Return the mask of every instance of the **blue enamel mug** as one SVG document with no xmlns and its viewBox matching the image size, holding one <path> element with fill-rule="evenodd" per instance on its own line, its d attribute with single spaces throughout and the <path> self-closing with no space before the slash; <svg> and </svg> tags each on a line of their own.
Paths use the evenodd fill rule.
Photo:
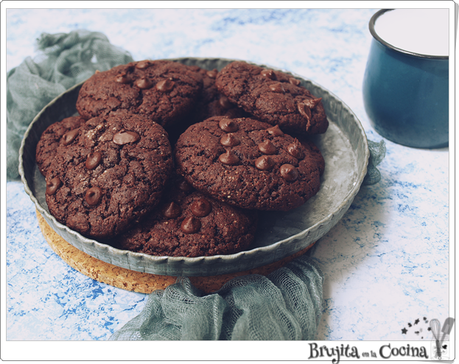
<svg viewBox="0 0 459 364">
<path fill-rule="evenodd" d="M 446 54 L 425 54 L 396 46 L 384 39 L 382 34 L 378 33 L 377 22 L 382 16 L 398 9 L 383 9 L 374 14 L 369 23 L 369 30 L 373 37 L 364 75 L 363 88 L 363 99 L 366 112 L 375 131 L 385 138 L 398 144 L 418 148 L 440 148 L 448 146 L 449 136 L 449 79 L 448 75 L 449 65 L 449 59 L 446 48 Z"/>
</svg>

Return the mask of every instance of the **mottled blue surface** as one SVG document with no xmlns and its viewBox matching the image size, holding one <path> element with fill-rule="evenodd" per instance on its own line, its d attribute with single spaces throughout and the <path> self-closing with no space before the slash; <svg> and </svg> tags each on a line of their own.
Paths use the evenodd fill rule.
<svg viewBox="0 0 459 364">
<path fill-rule="evenodd" d="M 419 334 L 407 326 L 419 318 L 438 318 L 441 322 L 452 313 L 449 306 L 448 163 L 448 150 L 419 150 L 405 147 L 386 141 L 387 155 L 379 166 L 382 178 L 377 185 L 363 187 L 343 219 L 319 242 L 314 254 L 322 263 L 326 278 L 324 295 L 326 307 L 319 329 L 318 340 L 432 340 L 425 324 Z M 364 69 L 371 39 L 367 23 L 376 9 L 128 9 L 75 9 L 7 9 L 7 70 L 20 64 L 25 57 L 34 54 L 34 41 L 43 32 L 54 33 L 83 28 L 106 33 L 111 43 L 129 51 L 134 59 L 182 57 L 219 57 L 244 59 L 283 68 L 311 79 L 329 90 L 348 104 L 361 121 L 370 139 L 378 142 L 382 139 L 370 126 L 364 110 L 361 92 Z M 146 295 L 124 291 L 95 281 L 72 269 L 49 248 L 38 227 L 34 206 L 24 191 L 21 183 L 7 183 L 6 239 L 7 285 L 7 340 L 107 340 L 112 333 L 138 314 L 146 303 Z M 404 327 L 409 331 L 402 335 Z"/>
<path fill-rule="evenodd" d="M 116 328 L 140 312 L 147 295 L 121 290 L 88 278 L 69 266 L 51 249 L 42 235 L 38 223 L 33 203 L 24 191 L 22 182 L 8 183 L 7 208 L 7 287 L 7 340 L 99 340 L 108 339 Z"/>
</svg>

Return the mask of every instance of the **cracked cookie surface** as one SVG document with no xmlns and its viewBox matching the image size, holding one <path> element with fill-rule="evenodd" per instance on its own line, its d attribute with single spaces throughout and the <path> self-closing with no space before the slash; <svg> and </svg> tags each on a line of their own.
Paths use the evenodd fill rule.
<svg viewBox="0 0 459 364">
<path fill-rule="evenodd" d="M 127 110 L 132 113 L 145 115 L 165 128 L 171 128 L 182 121 L 192 109 L 195 101 L 199 94 L 203 84 L 195 77 L 190 76 L 191 69 L 187 66 L 176 62 L 165 60 L 144 60 L 114 67 L 107 71 L 95 73 L 81 87 L 76 105 L 78 112 L 85 118 L 105 115 L 111 111 L 122 109 Z"/>
<path fill-rule="evenodd" d="M 39 169 L 42 174 L 45 175 L 51 161 L 54 156 L 58 146 L 62 140 L 62 136 L 69 131 L 77 128 L 87 121 L 80 116 L 72 116 L 54 123 L 47 127 L 40 137 L 36 149 L 36 161 Z"/>
<path fill-rule="evenodd" d="M 120 110 L 103 117 L 93 117 L 77 128 L 63 134 L 55 155 L 47 170 L 46 177 L 46 201 L 50 212 L 58 221 L 88 237 L 99 238 L 108 238 L 123 232 L 131 223 L 147 213 L 159 202 L 166 183 L 172 171 L 173 164 L 170 143 L 164 129 L 158 124 L 149 122 L 145 116 L 131 114 L 124 110 Z"/>
<path fill-rule="evenodd" d="M 279 126 L 273 126 L 267 123 L 247 118 L 230 119 L 225 116 L 213 117 L 189 127 L 179 138 L 175 147 L 175 158 L 178 172 L 196 189 L 221 201 L 243 208 L 252 209 L 286 211 L 300 206 L 317 193 L 320 187 L 320 176 L 323 170 L 323 159 L 319 151 L 308 147 L 290 135 L 283 133 Z"/>
<path fill-rule="evenodd" d="M 314 96 L 305 87 L 301 86 L 301 81 L 283 72 L 266 68 L 241 61 L 235 61 L 224 67 L 217 75 L 216 84 L 218 90 L 228 98 L 230 102 L 234 103 L 258 119 L 273 125 L 279 125 L 284 132 L 306 134 L 322 134 L 328 129 L 328 121 L 320 98 Z"/>
<path fill-rule="evenodd" d="M 185 182 L 176 179 L 177 183 L 170 189 L 161 203 L 152 213 L 146 216 L 141 221 L 119 237 L 114 245 L 116 248 L 158 256 L 178 256 L 193 257 L 235 253 L 248 247 L 254 238 L 257 222 L 257 211 L 243 210 L 208 197 L 195 190 Z"/>
</svg>

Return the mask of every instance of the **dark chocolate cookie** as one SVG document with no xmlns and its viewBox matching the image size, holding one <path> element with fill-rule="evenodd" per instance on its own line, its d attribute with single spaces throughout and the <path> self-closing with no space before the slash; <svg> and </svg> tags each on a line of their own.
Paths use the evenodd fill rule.
<svg viewBox="0 0 459 364">
<path fill-rule="evenodd" d="M 159 256 L 181 256 L 188 257 L 207 256 L 236 253 L 248 247 L 254 238 L 257 220 L 257 212 L 237 208 L 212 199 L 193 189 L 184 182 L 177 185 L 169 191 L 168 195 L 158 207 L 133 227 L 116 239 L 115 248 Z"/>
<path fill-rule="evenodd" d="M 203 122 L 190 126 L 180 137 L 175 146 L 175 158 L 178 172 L 196 189 L 219 200 L 239 207 L 251 209 L 287 211 L 300 206 L 319 191 L 320 185 L 320 171 L 316 156 L 297 139 L 282 132 L 280 128 L 254 119 L 242 118 L 213 117 Z"/>
<path fill-rule="evenodd" d="M 130 114 L 125 109 L 111 113 L 104 117 L 91 118 L 81 126 L 68 132 L 61 137 L 62 141 L 46 172 L 46 200 L 50 213 L 60 222 L 88 237 L 99 238 L 108 238 L 123 232 L 131 223 L 147 213 L 160 201 L 165 185 L 172 171 L 173 163 L 170 144 L 166 132 L 159 124 L 148 122 L 146 116 Z"/>
<path fill-rule="evenodd" d="M 313 95 L 301 85 L 301 81 L 283 72 L 265 68 L 241 61 L 235 61 L 224 67 L 218 74 L 216 80 L 216 85 L 219 91 L 228 97 L 228 99 L 258 119 L 274 125 L 279 125 L 284 132 L 306 134 L 322 134 L 328 129 L 328 121 L 321 100 Z"/>
<path fill-rule="evenodd" d="M 200 93 L 202 85 L 198 80 L 186 73 L 191 72 L 189 67 L 180 63 L 166 60 L 158 60 L 152 61 L 144 60 L 137 62 L 133 62 L 115 67 L 107 71 L 96 73 L 87 80 L 80 89 L 76 105 L 78 112 L 83 116 L 87 118 L 98 116 L 103 116 L 113 110 L 124 109 L 136 114 L 141 114 L 147 116 L 167 129 L 178 123 L 188 115 Z"/>
<path fill-rule="evenodd" d="M 209 70 L 203 69 L 197 66 L 190 66 L 194 70 L 198 80 L 202 81 L 203 87 L 200 98 L 198 99 L 196 107 L 194 111 L 194 123 L 203 121 L 213 116 L 227 116 L 232 118 L 237 117 L 245 117 L 250 116 L 245 111 L 229 101 L 227 97 L 218 91 L 215 82 L 218 71 L 217 69 Z"/>
<path fill-rule="evenodd" d="M 62 136 L 71 130 L 76 129 L 86 122 L 86 120 L 80 116 L 72 116 L 51 124 L 42 134 L 37 144 L 36 151 L 36 161 L 39 169 L 42 174 L 45 175 L 50 162 L 54 156 L 57 148 L 62 141 Z"/>
</svg>

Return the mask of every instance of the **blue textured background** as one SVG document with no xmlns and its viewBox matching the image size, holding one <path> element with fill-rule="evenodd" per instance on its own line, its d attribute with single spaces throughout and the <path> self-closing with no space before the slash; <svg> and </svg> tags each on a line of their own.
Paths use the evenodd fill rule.
<svg viewBox="0 0 459 364">
<path fill-rule="evenodd" d="M 362 188 L 351 207 L 340 222 L 320 240 L 314 254 L 322 263 L 326 278 L 324 296 L 326 305 L 318 336 L 318 340 L 432 340 L 423 318 L 443 320 L 450 315 L 448 280 L 449 243 L 448 228 L 448 149 L 434 150 L 421 150 L 405 147 L 386 141 L 387 155 L 379 166 L 382 178 L 378 184 Z M 135 60 L 178 57 L 218 57 L 243 59 L 286 69 L 311 79 L 328 89 L 350 106 L 362 123 L 370 140 L 378 141 L 382 139 L 370 126 L 362 102 L 362 80 L 371 40 L 367 23 L 377 9 L 109 9 L 8 9 L 6 14 L 7 70 L 18 66 L 26 56 L 34 55 L 34 42 L 43 32 L 54 33 L 83 28 L 106 33 L 111 43 L 129 51 Z M 24 191 L 21 183 L 7 183 L 6 235 L 7 289 L 7 340 L 104 340 L 140 312 L 146 301 L 146 295 L 124 291 L 92 280 L 69 267 L 49 248 L 38 227 L 34 206 Z M 421 319 L 417 332 L 414 323 L 416 319 Z"/>
</svg>

